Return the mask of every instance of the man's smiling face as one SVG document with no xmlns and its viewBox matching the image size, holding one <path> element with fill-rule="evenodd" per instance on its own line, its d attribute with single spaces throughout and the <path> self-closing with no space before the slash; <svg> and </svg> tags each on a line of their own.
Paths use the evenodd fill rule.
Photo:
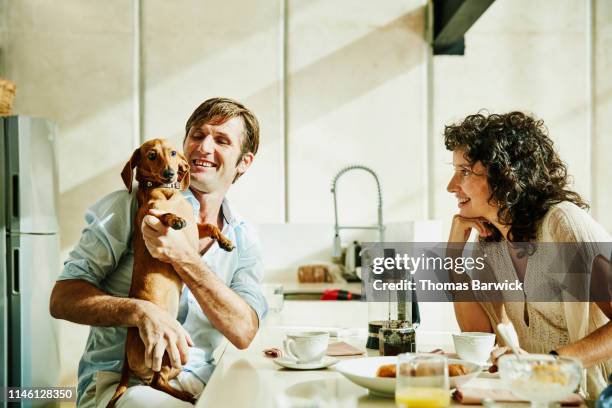
<svg viewBox="0 0 612 408">
<path fill-rule="evenodd" d="M 189 162 L 191 171 L 191 187 L 203 193 L 224 192 L 229 188 L 238 173 L 244 173 L 250 164 L 253 154 L 249 153 L 242 155 L 242 144 L 245 131 L 242 117 L 234 117 L 226 120 L 211 121 L 198 127 L 192 126 L 189 131 L 183 146 L 185 156 Z"/>
</svg>

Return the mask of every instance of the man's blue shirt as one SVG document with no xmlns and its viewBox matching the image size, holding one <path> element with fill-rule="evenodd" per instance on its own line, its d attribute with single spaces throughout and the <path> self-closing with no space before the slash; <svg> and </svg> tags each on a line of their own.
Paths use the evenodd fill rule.
<svg viewBox="0 0 612 408">
<path fill-rule="evenodd" d="M 127 297 L 131 283 L 133 264 L 133 254 L 131 242 L 137 205 L 135 194 L 130 194 L 126 191 L 116 191 L 104 197 L 87 210 L 85 216 L 86 224 L 79 242 L 70 253 L 58 280 L 81 279 L 94 285 L 105 292 L 115 296 Z M 254 228 L 231 211 L 229 204 L 225 199 L 222 204 L 223 234 L 234 243 L 235 249 L 231 252 L 224 251 L 215 242 L 205 254 L 202 259 L 223 282 L 246 301 L 254 309 L 261 323 L 267 311 L 267 304 L 259 286 L 263 276 L 263 267 L 259 242 Z M 213 327 L 186 286 L 181 296 L 178 319 L 190 335 L 195 345 L 190 350 L 188 363 L 183 369 L 191 372 L 206 384 L 213 371 L 212 354 L 223 338 L 222 334 Z M 122 327 L 95 327 L 91 326 L 85 350 L 79 364 L 78 375 L 78 401 L 98 370 L 121 372 L 127 328 Z M 200 204 L 188 189 L 183 194 L 193 207 L 196 217 L 199 212 Z"/>
</svg>

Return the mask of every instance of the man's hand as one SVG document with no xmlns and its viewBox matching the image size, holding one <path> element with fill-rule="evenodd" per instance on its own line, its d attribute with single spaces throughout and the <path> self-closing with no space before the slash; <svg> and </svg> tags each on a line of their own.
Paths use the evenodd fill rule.
<svg viewBox="0 0 612 408">
<path fill-rule="evenodd" d="M 151 255 L 155 258 L 167 263 L 179 263 L 199 257 L 197 253 L 197 249 L 190 241 L 185 230 L 175 230 L 164 225 L 157 217 L 165 213 L 163 210 L 150 209 L 148 214 L 143 219 L 141 227 L 144 241 Z"/>
<path fill-rule="evenodd" d="M 152 303 L 144 300 L 141 304 L 141 310 L 137 325 L 140 336 L 145 346 L 145 365 L 155 371 L 160 371 L 164 352 L 167 351 L 172 367 L 180 369 L 188 360 L 188 352 L 189 348 L 193 343 L 189 335 L 176 319 L 163 309 Z"/>
</svg>

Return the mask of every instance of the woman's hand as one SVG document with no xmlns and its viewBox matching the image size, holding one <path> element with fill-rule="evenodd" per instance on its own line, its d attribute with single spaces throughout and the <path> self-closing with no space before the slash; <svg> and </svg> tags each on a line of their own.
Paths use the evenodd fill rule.
<svg viewBox="0 0 612 408">
<path fill-rule="evenodd" d="M 489 372 L 494 373 L 498 371 L 498 365 L 497 367 L 498 359 L 502 356 L 508 354 L 512 354 L 512 350 L 508 347 L 496 347 L 491 351 L 490 358 L 492 364 L 489 368 Z M 519 348 L 519 354 L 529 354 L 524 350 Z"/>
<path fill-rule="evenodd" d="M 476 229 L 481 237 L 486 237 L 491 235 L 491 231 L 487 225 L 488 221 L 484 218 L 467 218 L 457 214 L 453 218 L 450 234 L 448 242 L 455 243 L 465 243 L 468 239 L 472 229 Z"/>
</svg>

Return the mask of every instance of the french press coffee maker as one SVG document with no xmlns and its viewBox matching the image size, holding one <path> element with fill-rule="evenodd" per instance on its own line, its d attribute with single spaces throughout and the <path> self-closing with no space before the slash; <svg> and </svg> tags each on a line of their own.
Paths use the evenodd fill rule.
<svg viewBox="0 0 612 408">
<path fill-rule="evenodd" d="M 407 290 L 389 290 L 368 299 L 368 335 L 366 347 L 370 349 L 378 349 L 381 355 L 395 355 L 405 352 L 416 352 L 415 330 L 420 322 L 419 308 L 415 291 Z M 409 280 L 411 276 L 405 271 L 401 270 L 387 271 L 385 282 Z M 395 252 L 393 248 L 383 248 L 384 258 L 390 257 L 395 258 Z"/>
</svg>

